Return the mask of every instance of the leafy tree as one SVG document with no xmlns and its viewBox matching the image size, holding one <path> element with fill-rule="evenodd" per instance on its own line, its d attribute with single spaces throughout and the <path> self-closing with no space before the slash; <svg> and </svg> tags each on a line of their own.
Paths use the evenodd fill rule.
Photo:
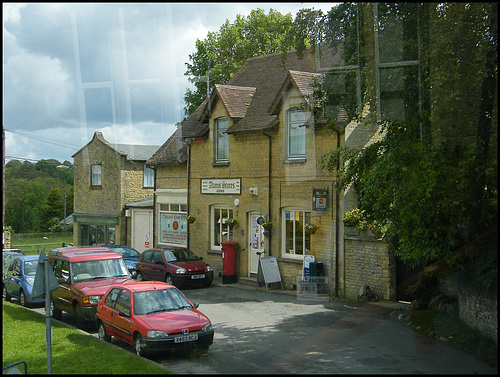
<svg viewBox="0 0 500 377">
<path fill-rule="evenodd" d="M 231 77 L 245 62 L 248 58 L 263 55 L 284 51 L 293 47 L 295 40 L 287 37 L 293 26 L 293 19 L 290 13 L 285 15 L 271 9 L 267 15 L 263 9 L 257 9 L 252 11 L 248 17 L 237 15 L 236 20 L 231 24 L 228 19 L 217 32 L 209 32 L 207 37 L 204 41 L 196 40 L 196 52 L 188 56 L 192 63 L 186 63 L 187 69 L 185 75 L 190 76 L 189 81 L 195 84 L 196 90 L 187 89 L 184 99 L 186 103 L 185 114 L 190 115 L 203 102 L 207 94 L 207 79 L 199 80 L 200 77 L 206 77 L 208 72 L 210 89 L 215 84 L 225 84 Z M 304 40 L 305 45 L 308 40 Z"/>
<path fill-rule="evenodd" d="M 46 204 L 42 208 L 41 218 L 43 226 L 42 225 L 42 230 L 47 231 L 51 225 L 51 220 L 54 219 L 61 220 L 64 216 L 64 200 L 58 188 L 53 188 L 49 193 L 46 199 Z"/>
<path fill-rule="evenodd" d="M 5 165 L 5 224 L 13 227 L 13 231 L 21 233 L 28 232 L 36 232 L 47 229 L 48 220 L 56 215 L 60 220 L 64 215 L 64 195 L 66 195 L 67 214 L 72 213 L 73 203 L 73 186 L 72 166 L 67 160 L 63 164 L 70 168 L 62 171 L 56 167 L 61 164 L 55 160 L 42 160 L 35 163 L 12 160 Z M 54 216 L 50 216 L 52 212 Z"/>
<path fill-rule="evenodd" d="M 382 118 L 380 141 L 360 149 L 344 147 L 326 154 L 323 159 L 324 167 L 336 174 L 337 189 L 341 190 L 353 185 L 359 197 L 359 206 L 370 221 L 387 226 L 387 238 L 394 252 L 409 264 L 428 264 L 450 254 L 460 246 L 474 239 L 482 233 L 497 225 L 497 162 L 496 158 L 497 118 L 497 54 L 497 5 L 492 3 L 448 3 L 432 4 L 394 3 L 378 5 L 378 31 L 381 43 L 391 47 L 386 61 L 396 61 L 394 54 L 400 53 L 399 60 L 420 59 L 418 69 L 402 68 L 382 72 L 387 83 L 406 88 L 400 92 L 378 92 L 375 61 L 374 34 L 374 5 L 343 3 L 322 17 L 303 19 L 319 25 L 301 28 L 301 32 L 321 31 L 331 45 L 336 47 L 342 58 L 340 65 L 357 65 L 361 90 L 343 75 L 340 81 L 338 71 L 332 71 L 317 91 L 318 98 L 325 99 L 322 107 L 343 106 L 353 121 L 359 115 L 360 107 L 356 100 L 356 89 L 362 94 L 361 103 L 370 105 L 370 115 L 361 121 L 365 127 L 370 123 L 376 123 L 377 94 L 381 100 L 399 99 L 405 104 L 403 117 L 397 120 L 386 113 L 377 114 Z M 402 29 L 402 40 L 395 38 L 395 26 Z M 412 95 L 415 89 L 420 90 L 419 96 Z"/>
</svg>

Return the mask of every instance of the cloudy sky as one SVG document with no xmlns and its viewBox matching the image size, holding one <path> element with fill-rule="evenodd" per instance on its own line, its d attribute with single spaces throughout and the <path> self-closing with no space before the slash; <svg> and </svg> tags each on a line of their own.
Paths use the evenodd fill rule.
<svg viewBox="0 0 500 377">
<path fill-rule="evenodd" d="M 294 18 L 300 8 L 329 10 L 334 3 L 290 3 L 94 3 L 80 4 L 42 3 L 3 3 L 3 125 L 5 129 L 5 162 L 14 159 L 34 161 L 42 159 L 53 159 L 73 162 L 72 155 L 90 141 L 95 131 L 101 131 L 105 139 L 112 143 L 162 145 L 175 130 L 175 124 L 183 119 L 184 95 L 187 87 L 192 87 L 185 75 L 188 56 L 196 51 L 195 42 L 206 38 L 208 31 L 216 32 L 226 20 L 233 22 L 238 14 L 247 17 L 252 9 L 263 8 L 268 14 L 270 7 L 284 14 L 291 13 Z"/>
</svg>

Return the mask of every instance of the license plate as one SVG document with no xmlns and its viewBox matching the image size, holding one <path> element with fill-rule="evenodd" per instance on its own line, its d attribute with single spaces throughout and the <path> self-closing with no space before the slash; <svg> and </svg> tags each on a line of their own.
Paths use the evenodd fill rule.
<svg viewBox="0 0 500 377">
<path fill-rule="evenodd" d="M 177 343 L 185 342 L 194 341 L 198 339 L 198 334 L 192 334 L 188 335 L 177 336 L 174 338 L 174 342 Z"/>
<path fill-rule="evenodd" d="M 202 274 L 198 275 L 192 275 L 192 277 L 190 278 L 195 279 L 201 279 L 205 278 L 205 274 Z"/>
</svg>

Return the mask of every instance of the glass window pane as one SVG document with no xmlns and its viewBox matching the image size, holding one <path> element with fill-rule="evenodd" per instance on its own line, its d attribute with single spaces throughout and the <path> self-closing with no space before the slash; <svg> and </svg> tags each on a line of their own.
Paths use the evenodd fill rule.
<svg viewBox="0 0 500 377">
<path fill-rule="evenodd" d="M 229 125 L 228 119 L 220 119 L 216 121 L 216 160 L 226 160 L 229 158 L 228 153 L 228 136 L 226 132 L 228 128 L 228 123 Z"/>
<path fill-rule="evenodd" d="M 288 157 L 301 157 L 305 156 L 305 113 L 302 111 L 289 111 L 288 116 Z"/>
</svg>

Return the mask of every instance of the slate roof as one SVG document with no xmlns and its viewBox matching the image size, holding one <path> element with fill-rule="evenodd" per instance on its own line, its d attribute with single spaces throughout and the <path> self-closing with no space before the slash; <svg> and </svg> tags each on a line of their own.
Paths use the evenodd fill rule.
<svg viewBox="0 0 500 377">
<path fill-rule="evenodd" d="M 147 161 L 152 155 L 160 146 L 154 145 L 143 145 L 121 144 L 112 144 L 107 141 L 103 136 L 101 132 L 96 131 L 91 141 L 88 143 L 73 155 L 72 156 L 74 159 L 74 156 L 87 147 L 96 139 L 100 141 L 119 154 L 126 157 L 127 160 L 134 161 Z"/>
<path fill-rule="evenodd" d="M 227 85 L 215 84 L 215 89 L 212 95 L 212 107 L 215 102 L 214 97 L 219 97 L 223 104 L 227 112 L 232 119 L 240 119 L 244 117 L 251 103 L 256 90 L 256 87 L 246 87 Z"/>
<path fill-rule="evenodd" d="M 321 75 L 317 72 L 326 72 L 337 58 L 323 48 L 324 52 L 320 60 L 309 49 L 304 51 L 301 59 L 294 50 L 287 52 L 286 60 L 282 61 L 282 52 L 278 53 L 250 58 L 244 64 L 225 85 L 216 84 L 212 93 L 182 124 L 174 134 L 150 159 L 147 164 L 152 166 L 182 163 L 178 156 L 185 156 L 186 144 L 177 144 L 172 142 L 172 137 L 192 138 L 203 137 L 209 132 L 208 119 L 210 111 L 216 102 L 221 100 L 234 124 L 228 128 L 227 133 L 254 132 L 260 132 L 271 129 L 280 122 L 278 116 L 272 112 L 280 105 L 281 94 L 292 80 L 304 96 L 312 94 L 311 80 Z M 176 145 L 180 145 L 181 151 L 175 151 Z"/>
</svg>

